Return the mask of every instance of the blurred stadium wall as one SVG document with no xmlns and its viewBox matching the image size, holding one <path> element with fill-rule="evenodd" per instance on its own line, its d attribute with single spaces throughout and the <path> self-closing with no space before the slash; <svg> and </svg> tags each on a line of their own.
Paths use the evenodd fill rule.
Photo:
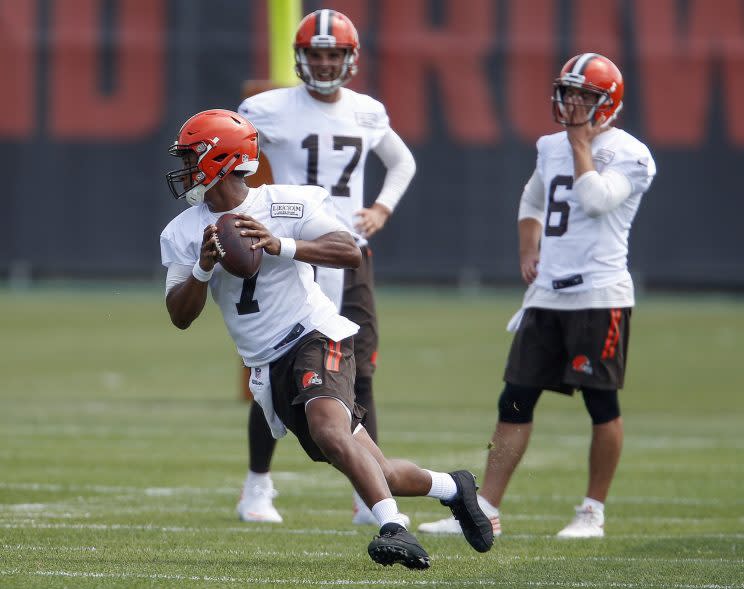
<svg viewBox="0 0 744 589">
<path fill-rule="evenodd" d="M 580 51 L 597 51 L 612 57 L 624 71 L 627 91 L 620 125 L 651 145 L 660 174 L 642 205 L 631 238 L 631 269 L 643 285 L 691 288 L 744 288 L 742 221 L 744 217 L 744 0 L 338 0 L 332 3 L 304 1 L 304 13 L 322 6 L 345 11 L 358 26 L 363 44 L 359 75 L 352 86 L 385 102 L 393 124 L 411 146 L 418 162 L 418 175 L 386 230 L 373 241 L 379 280 L 479 283 L 518 282 L 515 219 L 520 192 L 534 165 L 537 135 L 557 130 L 550 113 L 551 82 L 565 59 Z M 267 1 L 263 0 L 0 0 L 0 67 L 4 81 L 0 97 L 0 159 L 2 163 L 4 247 L 0 249 L 0 277 L 151 277 L 160 274 L 158 239 L 160 230 L 184 205 L 171 200 L 162 174 L 175 165 L 166 150 L 181 122 L 194 112 L 211 107 L 236 108 L 243 80 L 268 77 Z M 380 164 L 373 160 L 368 176 L 368 194 L 373 196 L 381 180 Z"/>
</svg>

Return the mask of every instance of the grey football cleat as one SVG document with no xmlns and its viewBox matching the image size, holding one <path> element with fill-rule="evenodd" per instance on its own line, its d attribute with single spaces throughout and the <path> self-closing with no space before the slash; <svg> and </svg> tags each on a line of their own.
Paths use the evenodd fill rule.
<svg viewBox="0 0 744 589">
<path fill-rule="evenodd" d="M 475 477 L 472 473 L 466 470 L 460 470 L 449 473 L 455 481 L 458 492 L 454 498 L 448 501 L 440 500 L 442 504 L 449 507 L 454 517 L 460 524 L 463 534 L 470 545 L 478 552 L 486 552 L 490 550 L 494 541 L 494 536 L 492 523 L 479 506 L 477 499 Z"/>
<path fill-rule="evenodd" d="M 425 569 L 430 567 L 430 557 L 414 536 L 403 527 L 395 523 L 388 523 L 381 528 L 379 535 L 374 537 L 368 547 L 368 552 L 373 561 L 384 566 L 388 566 L 398 563 L 410 569 Z"/>
</svg>

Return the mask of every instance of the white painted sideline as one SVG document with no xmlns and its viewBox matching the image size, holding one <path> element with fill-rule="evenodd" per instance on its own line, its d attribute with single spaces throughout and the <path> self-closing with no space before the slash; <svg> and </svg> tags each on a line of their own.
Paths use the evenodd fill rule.
<svg viewBox="0 0 744 589">
<path fill-rule="evenodd" d="M 309 534 L 355 536 L 362 535 L 368 535 L 369 530 L 358 531 L 354 530 L 324 529 L 315 528 L 309 529 L 301 529 L 267 525 L 261 527 L 255 526 L 219 528 L 165 526 L 121 524 L 84 524 L 62 523 L 38 523 L 34 521 L 13 523 L 0 523 L 0 529 L 71 529 L 107 531 L 127 531 L 131 530 L 176 533 L 230 533 L 247 534 L 260 533 L 299 535 Z M 614 534 L 604 539 L 605 542 L 629 539 L 639 540 L 662 539 L 720 539 L 725 540 L 734 539 L 739 540 L 744 538 L 744 533 L 691 533 L 687 534 L 667 534 L 663 535 L 645 534 Z M 510 534 L 508 538 L 529 540 L 538 539 L 554 538 L 553 534 Z"/>
<path fill-rule="evenodd" d="M 573 556 L 526 556 L 516 555 L 506 556 L 496 555 L 495 559 L 499 562 L 565 562 L 578 561 L 632 563 L 696 564 L 733 565 L 737 566 L 744 565 L 744 559 L 712 558 L 682 558 L 640 557 L 588 556 L 580 555 Z M 301 550 L 297 551 L 275 550 L 266 550 L 259 547 L 248 550 L 228 550 L 224 551 L 205 548 L 178 547 L 161 549 L 162 554 L 234 555 L 240 556 L 250 552 L 251 556 L 288 557 L 300 557 L 304 559 L 312 558 L 325 559 L 329 557 L 348 557 L 346 553 L 338 552 Z M 98 549 L 93 546 L 56 546 L 12 544 L 0 545 L 3 550 L 22 552 L 94 552 Z M 437 555 L 435 560 L 459 561 L 481 561 L 483 557 L 474 555 L 469 556 L 461 555 Z"/>
<path fill-rule="evenodd" d="M 9 483 L 0 481 L 0 489 L 60 492 L 81 492 L 85 491 L 104 494 L 127 494 L 144 495 L 148 497 L 164 497 L 183 494 L 190 495 L 226 495 L 238 496 L 241 482 L 237 482 L 235 487 L 217 487 L 213 488 L 193 487 L 141 487 L 94 485 L 68 485 L 44 483 Z M 719 498 L 706 499 L 658 496 L 631 496 L 613 495 L 612 504 L 631 504 L 704 505 L 723 506 L 744 504 L 744 497 L 723 500 Z M 576 500 L 576 496 L 555 494 L 545 495 L 520 495 L 514 494 L 509 496 L 511 500 L 535 502 L 544 501 L 569 501 Z M 320 486 L 338 488 L 348 488 L 348 484 L 343 478 L 329 485 L 329 478 L 313 475 L 301 477 L 309 483 Z M 274 474 L 275 479 L 282 480 L 282 473 Z M 287 491 L 282 495 L 291 495 Z"/>
<path fill-rule="evenodd" d="M 202 581 L 206 583 L 228 583 L 249 585 L 256 584 L 270 584 L 276 586 L 296 585 L 315 586 L 340 586 L 349 587 L 360 586 L 411 587 L 443 586 L 458 587 L 462 586 L 503 587 L 514 586 L 512 582 L 486 579 L 477 580 L 469 579 L 460 581 L 430 580 L 370 579 L 362 580 L 342 579 L 313 581 L 302 578 L 266 578 L 219 576 L 220 577 L 164 574 L 113 573 L 61 571 L 22 571 L 18 569 L 0 570 L 0 576 L 61 577 L 76 578 L 166 580 L 183 581 Z M 622 589 L 645 589 L 649 584 L 614 582 L 588 582 L 520 581 L 519 586 L 551 587 L 571 589 L 601 588 Z M 660 584 L 654 583 L 654 587 L 665 589 L 744 589 L 744 584 L 727 585 L 715 584 Z"/>
</svg>

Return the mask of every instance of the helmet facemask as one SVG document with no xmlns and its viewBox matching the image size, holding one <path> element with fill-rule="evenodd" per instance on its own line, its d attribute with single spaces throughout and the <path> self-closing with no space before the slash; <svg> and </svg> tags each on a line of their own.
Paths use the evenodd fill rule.
<svg viewBox="0 0 744 589">
<path fill-rule="evenodd" d="M 206 191 L 202 183 L 207 177 L 199 168 L 199 163 L 204 156 L 213 147 L 203 142 L 190 145 L 181 145 L 175 142 L 169 149 L 169 154 L 182 160 L 184 164 L 183 168 L 171 171 L 166 174 L 167 182 L 172 195 L 176 199 L 185 198 L 192 207 L 202 203 Z"/>
<path fill-rule="evenodd" d="M 302 47 L 295 48 L 295 67 L 298 77 L 312 90 L 324 95 L 331 95 L 338 89 L 344 85 L 356 74 L 357 70 L 356 61 L 358 53 L 356 49 L 346 48 L 342 48 L 345 54 L 339 74 L 333 80 L 317 80 L 314 76 L 312 71 L 313 67 L 309 63 L 306 52 L 308 48 Z M 316 42 L 316 37 L 313 38 L 313 49 L 318 49 L 335 48 L 335 44 L 328 42 L 323 43 L 322 40 Z"/>
<path fill-rule="evenodd" d="M 208 159 L 217 163 L 226 162 L 212 180 L 207 183 L 207 175 L 201 168 L 202 163 L 210 152 L 214 149 L 219 138 L 215 138 L 215 146 L 203 141 L 189 145 L 173 144 L 169 150 L 170 155 L 181 158 L 186 167 L 166 173 L 166 178 L 171 192 L 175 199 L 185 198 L 189 205 L 196 206 L 203 202 L 206 192 L 220 181 L 230 172 L 241 172 L 246 176 L 255 173 L 258 167 L 258 156 L 251 160 L 247 154 L 231 154 L 224 153 Z"/>
<path fill-rule="evenodd" d="M 554 90 L 552 99 L 554 120 L 564 126 L 579 126 L 589 123 L 594 126 L 604 114 L 606 118 L 601 124 L 601 128 L 607 126 L 616 116 L 622 106 L 622 103 L 615 110 L 610 92 L 586 83 L 578 83 L 566 80 L 567 76 L 554 81 Z M 596 97 L 595 101 L 585 102 L 577 101 L 570 104 L 575 108 L 583 108 L 587 116 L 581 120 L 576 120 L 574 111 L 574 117 L 569 113 L 568 104 L 565 99 L 570 88 L 578 89 L 582 93 L 590 93 Z M 613 113 L 607 116 L 609 112 Z"/>
</svg>

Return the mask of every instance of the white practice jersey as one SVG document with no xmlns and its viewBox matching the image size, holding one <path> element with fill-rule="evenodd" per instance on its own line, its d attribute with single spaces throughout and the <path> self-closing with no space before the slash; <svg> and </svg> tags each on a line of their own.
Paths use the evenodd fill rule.
<svg viewBox="0 0 744 589">
<path fill-rule="evenodd" d="M 313 280 L 313 269 L 308 263 L 264 253 L 259 272 L 252 279 L 243 279 L 229 274 L 217 263 L 209 285 L 212 296 L 220 308 L 227 328 L 246 366 L 261 366 L 284 355 L 298 339 L 283 343 L 301 328 L 304 335 L 315 328 L 337 342 L 358 332 L 358 325 L 337 314 L 336 308 Z M 276 237 L 312 240 L 332 231 L 346 231 L 336 218 L 328 193 L 322 188 L 305 186 L 271 185 L 250 190 L 244 202 L 229 212 L 249 215 L 261 223 Z M 160 238 L 162 263 L 167 267 L 173 264 L 193 266 L 199 259 L 204 227 L 215 222 L 224 213 L 212 213 L 205 204 L 187 209 L 170 222 L 163 231 Z"/>
<path fill-rule="evenodd" d="M 572 189 L 574 181 L 574 162 L 566 131 L 542 137 L 537 142 L 537 169 L 545 189 L 545 216 L 538 270 L 535 286 L 564 294 L 605 288 L 622 283 L 632 284 L 627 265 L 629 231 L 644 192 L 648 189 L 656 172 L 655 164 L 648 148 L 629 134 L 617 128 L 612 128 L 597 136 L 592 143 L 592 151 L 595 168 L 600 173 L 611 169 L 625 176 L 631 184 L 631 195 L 616 208 L 607 213 L 592 218 L 583 210 L 577 195 Z"/>
<path fill-rule="evenodd" d="M 346 88 L 341 88 L 341 99 L 333 103 L 326 103 L 313 98 L 302 84 L 294 87 L 277 89 L 258 94 L 243 101 L 237 111 L 252 122 L 259 132 L 261 148 L 269 160 L 275 182 L 281 184 L 316 185 L 324 187 L 333 197 L 338 217 L 350 232 L 354 233 L 353 214 L 363 208 L 363 180 L 365 163 L 370 150 L 375 148 L 386 133 L 390 130 L 389 119 L 383 105 L 377 100 Z"/>
</svg>

